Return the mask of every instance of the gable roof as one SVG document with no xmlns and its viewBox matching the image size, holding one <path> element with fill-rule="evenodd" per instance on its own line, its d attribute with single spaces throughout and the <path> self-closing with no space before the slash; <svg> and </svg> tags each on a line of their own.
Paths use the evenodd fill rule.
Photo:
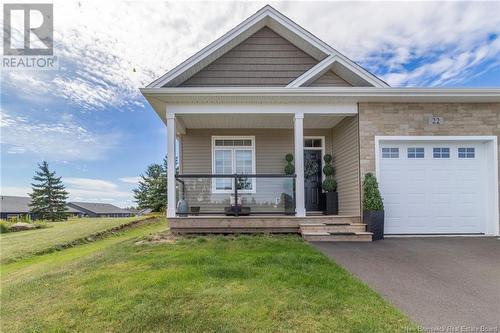
<svg viewBox="0 0 500 333">
<path fill-rule="evenodd" d="M 111 204 L 103 203 L 98 203 L 76 202 L 70 202 L 69 205 L 74 208 L 86 210 L 96 214 L 116 214 L 131 213 L 131 212 L 125 209 L 120 208 Z"/>
<path fill-rule="evenodd" d="M 321 63 L 327 58 L 335 56 L 338 62 L 351 72 L 354 79 L 364 82 L 364 86 L 384 87 L 388 87 L 388 84 L 366 70 L 315 36 L 291 20 L 269 5 L 267 5 L 222 36 L 147 86 L 149 88 L 175 87 L 184 82 L 217 59 L 238 45 L 243 41 L 262 28 L 266 26 L 286 39 Z"/>
<path fill-rule="evenodd" d="M 0 212 L 5 213 L 28 213 L 30 209 L 29 205 L 31 202 L 31 198 L 27 197 L 13 196 L 3 196 L 2 194 L 0 201 Z"/>
<path fill-rule="evenodd" d="M 3 196 L 3 194 L 0 198 L 0 212 L 5 213 L 29 213 L 30 209 L 31 197 L 11 196 Z M 70 206 L 66 206 L 66 212 L 73 213 L 80 213 L 81 211 Z"/>
</svg>

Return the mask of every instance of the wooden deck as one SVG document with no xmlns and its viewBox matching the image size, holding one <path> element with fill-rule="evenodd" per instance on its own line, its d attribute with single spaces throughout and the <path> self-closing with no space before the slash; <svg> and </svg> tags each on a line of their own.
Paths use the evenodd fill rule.
<svg viewBox="0 0 500 333">
<path fill-rule="evenodd" d="M 177 217 L 168 219 L 171 231 L 175 233 L 277 233 L 300 233 L 300 224 L 311 224 L 326 223 L 341 224 L 360 223 L 360 216 L 308 216 L 304 217 L 286 216 L 248 216 L 244 217 L 212 216 L 194 216 L 192 217 Z"/>
</svg>

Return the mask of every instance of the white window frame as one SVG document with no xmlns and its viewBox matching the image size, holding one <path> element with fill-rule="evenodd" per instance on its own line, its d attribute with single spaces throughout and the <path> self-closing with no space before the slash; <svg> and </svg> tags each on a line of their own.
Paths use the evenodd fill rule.
<svg viewBox="0 0 500 333">
<path fill-rule="evenodd" d="M 411 160 L 422 160 L 426 159 L 426 151 L 425 147 L 415 146 L 410 146 L 406 148 L 406 159 Z M 420 154 L 420 152 L 417 152 L 417 149 L 422 149 L 423 151 L 423 156 L 421 157 L 417 157 L 417 154 Z M 416 150 L 412 153 L 410 153 L 410 149 L 414 149 Z M 415 154 L 414 155 L 413 157 L 408 156 L 411 154 Z"/>
<path fill-rule="evenodd" d="M 251 150 L 252 154 L 252 174 L 256 174 L 256 167 L 255 144 L 255 136 L 212 136 L 211 141 L 211 146 L 212 174 L 216 174 L 215 167 L 215 152 L 216 148 L 215 144 L 215 140 L 251 140 L 251 146 L 225 146 L 217 147 L 218 150 L 228 150 L 232 151 L 232 170 L 235 171 L 235 165 L 236 161 L 234 152 L 240 148 L 246 150 Z M 231 190 L 226 190 L 216 189 L 216 183 L 214 177 L 212 180 L 212 193 L 220 194 L 229 193 L 234 193 L 234 179 L 231 178 L 233 181 L 231 188 Z M 252 178 L 252 190 L 238 190 L 238 193 L 256 193 L 256 178 Z"/>
<path fill-rule="evenodd" d="M 400 152 L 400 148 L 398 147 L 394 147 L 386 146 L 388 147 L 383 146 L 385 147 L 381 147 L 380 152 L 380 158 L 385 159 L 398 159 L 401 157 Z M 387 152 L 389 153 L 389 157 L 385 157 L 383 156 L 384 152 L 383 151 L 384 149 L 388 149 L 391 151 Z M 397 157 L 393 157 L 393 153 L 396 153 L 391 150 L 395 149 L 397 150 Z"/>
<path fill-rule="evenodd" d="M 475 159 L 476 157 L 476 151 L 475 147 L 463 146 L 461 146 L 457 148 L 457 158 L 460 160 L 466 160 Z M 462 157 L 459 155 L 461 154 L 460 149 L 465 149 L 465 152 L 462 153 L 466 155 Z M 469 157 L 470 152 L 471 153 L 473 154 L 473 157 Z M 473 150 L 472 152 L 467 151 L 470 149 L 474 149 Z"/>
<path fill-rule="evenodd" d="M 441 146 L 439 147 L 432 147 L 432 158 L 434 159 L 447 160 L 451 159 L 452 155 L 452 149 L 449 147 Z M 443 149 L 448 149 L 448 157 L 443 157 Z M 437 157 L 434 155 L 437 153 L 433 150 L 438 149 L 439 149 L 439 152 L 437 152 L 440 155 Z"/>
</svg>

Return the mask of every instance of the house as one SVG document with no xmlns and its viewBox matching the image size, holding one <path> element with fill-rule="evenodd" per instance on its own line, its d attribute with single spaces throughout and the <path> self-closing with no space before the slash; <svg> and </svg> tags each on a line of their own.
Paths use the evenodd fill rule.
<svg viewBox="0 0 500 333">
<path fill-rule="evenodd" d="M 10 219 L 14 218 L 18 219 L 24 217 L 28 217 L 28 219 L 32 220 L 34 219 L 34 215 L 30 213 L 30 208 L 31 198 L 27 197 L 15 196 L 5 196 L 1 195 L 0 198 L 0 219 Z"/>
<path fill-rule="evenodd" d="M 128 217 L 133 216 L 133 213 L 125 209 L 120 208 L 111 204 L 103 203 L 98 203 L 76 202 L 69 202 L 68 206 L 80 211 L 84 213 L 84 216 L 93 217 Z"/>
<path fill-rule="evenodd" d="M 369 171 L 377 175 L 385 207 L 385 234 L 468 234 L 499 235 L 498 136 L 500 132 L 500 89 L 398 88 L 392 87 L 270 6 L 265 6 L 233 29 L 140 91 L 167 127 L 168 156 L 179 156 L 179 175 L 175 174 L 175 158 L 168 158 L 168 203 L 167 216 L 173 232 L 302 232 L 317 240 L 352 238 L 357 240 L 370 238 L 361 223 L 362 179 Z M 338 185 L 339 216 L 320 216 L 323 157 L 326 152 L 333 155 Z M 286 153 L 294 154 L 295 175 L 284 175 Z M 176 211 L 180 198 L 182 211 Z"/>
<path fill-rule="evenodd" d="M 32 220 L 36 219 L 35 218 L 34 214 L 30 213 L 31 197 L 11 196 L 0 196 L 1 199 L 0 204 L 0 219 L 4 219 L 19 218 L 27 216 Z M 85 215 L 81 211 L 72 207 L 67 206 L 67 210 L 68 216 L 79 217 Z"/>
</svg>

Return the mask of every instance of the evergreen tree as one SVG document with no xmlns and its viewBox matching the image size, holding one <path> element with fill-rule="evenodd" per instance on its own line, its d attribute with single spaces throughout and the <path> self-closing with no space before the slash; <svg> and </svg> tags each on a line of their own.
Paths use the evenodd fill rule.
<svg viewBox="0 0 500 333">
<path fill-rule="evenodd" d="M 44 161 L 40 164 L 38 164 L 40 170 L 36 172 L 33 180 L 37 183 L 32 183 L 32 192 L 30 195 L 32 201 L 30 205 L 30 210 L 37 218 L 55 221 L 65 220 L 67 218 L 66 209 L 66 202 L 68 195 L 62 182 L 60 177 L 55 177 L 55 171 L 51 172 L 46 161 Z"/>
<path fill-rule="evenodd" d="M 161 164 L 152 164 L 148 166 L 145 174 L 141 174 L 139 183 L 137 188 L 133 190 L 135 200 L 137 203 L 139 209 L 149 208 L 156 212 L 165 210 L 167 202 L 167 172 L 168 166 L 166 156 Z M 178 164 L 176 159 L 176 175 L 178 172 Z"/>
<path fill-rule="evenodd" d="M 165 167 L 159 164 L 153 164 L 148 166 L 146 172 L 142 175 L 137 188 L 133 190 L 135 199 L 138 205 L 139 209 L 150 208 L 156 212 L 165 210 L 167 199 L 167 176 Z"/>
</svg>

